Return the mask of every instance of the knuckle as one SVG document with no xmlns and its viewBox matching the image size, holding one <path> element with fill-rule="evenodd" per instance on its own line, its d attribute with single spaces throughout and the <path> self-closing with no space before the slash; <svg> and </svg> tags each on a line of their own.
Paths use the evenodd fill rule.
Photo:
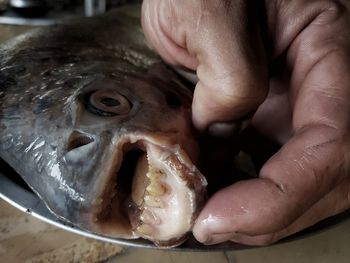
<svg viewBox="0 0 350 263">
<path fill-rule="evenodd" d="M 220 96 L 218 98 L 223 105 L 242 105 L 242 107 L 249 108 L 256 108 L 262 103 L 266 96 L 264 93 L 257 92 L 253 90 L 253 91 L 248 87 L 237 87 L 240 85 L 234 85 L 238 88 L 229 87 L 231 86 L 219 90 L 219 92 Z"/>
<path fill-rule="evenodd" d="M 221 102 L 229 105 L 233 103 L 236 104 L 245 103 L 243 104 L 259 105 L 266 98 L 267 94 L 267 83 L 265 83 L 264 79 L 259 77 L 254 74 L 254 72 L 242 70 L 241 72 L 231 71 L 226 72 L 224 69 L 220 72 L 215 72 L 213 76 L 203 76 L 203 80 L 206 84 L 206 88 L 212 87 L 216 87 L 215 91 L 215 95 Z"/>
<path fill-rule="evenodd" d="M 345 7 L 344 6 L 340 1 L 330 0 L 326 0 L 328 1 L 323 1 L 324 5 L 324 9 L 323 13 L 328 13 L 332 15 L 336 15 L 336 16 L 342 13 Z"/>
<path fill-rule="evenodd" d="M 330 0 L 323 0 L 325 1 L 320 1 L 317 3 L 317 7 L 319 10 L 319 14 L 316 18 L 314 22 L 314 23 L 321 24 L 327 24 L 336 20 L 340 17 L 341 17 L 343 13 L 346 8 L 345 7 L 340 1 Z"/>
</svg>

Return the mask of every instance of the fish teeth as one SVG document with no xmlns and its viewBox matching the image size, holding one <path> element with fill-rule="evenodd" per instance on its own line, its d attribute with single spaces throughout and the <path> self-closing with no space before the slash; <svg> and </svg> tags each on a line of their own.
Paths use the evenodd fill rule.
<svg viewBox="0 0 350 263">
<path fill-rule="evenodd" d="M 161 180 L 159 179 L 165 175 L 161 170 L 157 169 L 152 166 L 150 166 L 149 169 L 148 173 L 146 175 L 149 179 L 153 181 L 154 180 Z"/>
<path fill-rule="evenodd" d="M 145 207 L 140 216 L 140 220 L 144 223 L 149 224 L 154 224 L 159 225 L 161 223 L 160 219 L 156 216 L 154 212 L 149 209 L 146 208 Z"/>
<path fill-rule="evenodd" d="M 145 203 L 145 205 L 156 208 L 164 208 L 165 206 L 162 200 L 158 197 L 157 197 L 150 195 L 146 195 L 144 199 Z"/>
<path fill-rule="evenodd" d="M 153 196 L 161 196 L 165 193 L 167 189 L 166 189 L 165 185 L 157 181 L 151 181 L 149 185 L 148 185 L 146 189 L 149 194 Z"/>
<path fill-rule="evenodd" d="M 138 232 L 144 235 L 147 235 L 148 236 L 152 234 L 153 232 L 154 234 L 154 230 L 152 226 L 147 224 L 143 224 L 139 226 L 138 226 L 136 230 Z"/>
</svg>

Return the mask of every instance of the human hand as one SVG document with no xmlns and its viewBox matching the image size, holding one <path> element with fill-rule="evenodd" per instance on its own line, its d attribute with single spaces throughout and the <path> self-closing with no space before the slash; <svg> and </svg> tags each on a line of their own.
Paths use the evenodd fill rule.
<svg viewBox="0 0 350 263">
<path fill-rule="evenodd" d="M 257 179 L 241 181 L 219 191 L 209 200 L 196 221 L 193 232 L 197 240 L 206 244 L 213 244 L 228 240 L 251 245 L 263 245 L 271 243 L 316 223 L 321 220 L 350 208 L 349 148 L 350 144 L 349 126 L 350 121 L 350 1 L 297 0 L 293 1 L 265 0 L 265 7 L 258 6 L 258 1 L 230 0 L 194 1 L 144 0 L 142 22 L 147 39 L 167 62 L 196 70 L 199 81 L 196 86 L 192 108 L 194 125 L 202 131 L 220 122 L 232 123 L 226 127 L 233 127 L 235 122 L 243 120 L 255 113 L 251 122 L 261 133 L 281 143 L 283 147 L 264 164 Z"/>
</svg>

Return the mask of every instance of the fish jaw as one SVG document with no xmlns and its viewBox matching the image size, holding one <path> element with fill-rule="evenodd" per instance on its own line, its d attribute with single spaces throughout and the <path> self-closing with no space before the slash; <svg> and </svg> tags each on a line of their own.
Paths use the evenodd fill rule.
<svg viewBox="0 0 350 263">
<path fill-rule="evenodd" d="M 155 134 L 147 135 L 139 135 L 125 136 L 119 139 L 108 165 L 110 168 L 107 176 L 102 174 L 104 181 L 96 190 L 97 196 L 93 203 L 93 210 L 89 227 L 94 232 L 109 236 L 120 236 L 120 230 L 115 231 L 122 223 L 124 232 L 127 228 L 128 238 L 146 238 L 161 247 L 171 247 L 179 245 L 186 240 L 194 222 L 206 199 L 206 179 L 191 161 L 197 156 L 189 156 L 177 142 L 176 136 Z M 133 164 L 136 168 L 128 174 L 122 174 L 124 170 L 123 163 L 128 153 L 136 150 L 141 152 Z M 124 179 L 129 181 L 130 187 L 125 187 Z M 188 141 L 192 145 L 195 141 Z M 129 191 L 125 192 L 125 188 L 129 188 Z"/>
<path fill-rule="evenodd" d="M 143 179 L 147 182 L 140 185 L 135 184 L 134 188 L 132 193 L 141 191 L 144 193 L 142 198 L 132 198 L 134 204 L 136 204 L 140 214 L 139 220 L 134 227 L 135 234 L 144 238 L 150 239 L 160 246 L 171 246 L 178 245 L 184 241 L 187 233 L 191 231 L 194 220 L 205 199 L 205 192 L 206 180 L 192 163 L 185 152 L 177 144 L 171 149 L 165 149 L 159 146 L 148 143 L 146 145 L 147 152 L 146 156 L 148 169 L 137 169 L 134 180 L 139 181 Z M 146 184 L 146 188 L 141 187 Z"/>
</svg>

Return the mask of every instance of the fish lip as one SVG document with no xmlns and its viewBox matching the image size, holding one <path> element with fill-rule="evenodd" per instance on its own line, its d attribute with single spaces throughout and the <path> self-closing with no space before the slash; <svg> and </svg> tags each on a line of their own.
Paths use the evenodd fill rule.
<svg viewBox="0 0 350 263">
<path fill-rule="evenodd" d="M 102 232 L 105 234 L 114 236 L 113 230 L 110 229 L 106 232 L 103 228 L 105 212 L 112 214 L 114 209 L 111 205 L 114 199 L 120 198 L 120 196 L 115 196 L 115 182 L 118 177 L 125 156 L 127 152 L 136 149 L 141 150 L 147 153 L 154 147 L 166 152 L 171 156 L 176 158 L 178 162 L 182 163 L 187 171 L 195 171 L 200 174 L 196 176 L 197 180 L 195 183 L 187 178 L 182 173 L 176 173 L 180 178 L 185 181 L 187 185 L 198 199 L 196 192 L 205 192 L 205 188 L 207 183 L 205 179 L 200 173 L 182 148 L 177 142 L 176 137 L 177 133 L 148 133 L 150 134 L 127 135 L 120 137 L 110 160 L 111 163 L 109 171 L 104 177 L 104 186 L 100 186 L 99 193 L 93 203 L 94 208 L 93 217 L 93 229 L 97 228 L 97 232 Z M 178 238 L 172 238 L 169 240 L 155 240 L 152 236 L 139 234 L 136 230 L 138 224 L 134 225 L 131 221 L 132 214 L 138 218 L 140 212 L 137 206 L 134 205 L 130 198 L 124 196 L 117 207 L 123 209 L 123 220 L 128 222 L 127 230 L 128 234 L 121 237 L 134 238 L 142 237 L 152 241 L 156 244 L 163 247 L 171 247 L 184 242 L 188 233 L 191 229 L 189 229 Z M 192 222 L 199 212 L 200 208 L 204 205 L 204 201 L 206 194 L 200 194 L 199 200 L 194 200 L 194 206 L 191 220 Z M 120 233 L 116 233 L 116 237 L 120 237 Z M 113 221 L 113 218 L 108 219 Z"/>
</svg>

